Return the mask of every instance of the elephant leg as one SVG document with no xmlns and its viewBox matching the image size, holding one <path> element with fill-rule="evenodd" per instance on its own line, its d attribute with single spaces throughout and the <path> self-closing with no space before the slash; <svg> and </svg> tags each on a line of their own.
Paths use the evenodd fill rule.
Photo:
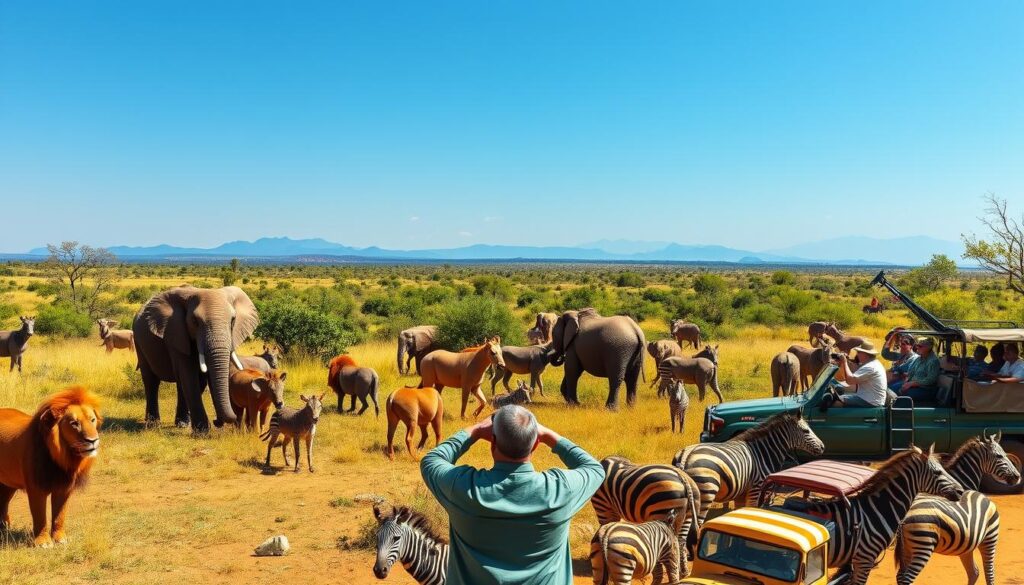
<svg viewBox="0 0 1024 585">
<path fill-rule="evenodd" d="M 360 396 L 361 405 L 362 405 L 357 415 L 362 415 L 366 411 L 369 406 L 366 394 Z"/>
<path fill-rule="evenodd" d="M 606 403 L 606 408 L 613 411 L 618 409 L 618 397 L 619 389 L 622 383 L 622 379 L 618 377 L 609 377 L 609 391 Z"/>
<path fill-rule="evenodd" d="M 577 361 L 567 354 L 563 368 L 564 372 L 563 379 L 561 384 L 560 391 L 567 404 L 574 405 L 579 405 L 577 390 L 578 382 L 581 372 Z"/>
<path fill-rule="evenodd" d="M 139 367 L 143 383 L 146 401 L 145 421 L 149 422 L 158 422 L 160 418 L 158 395 L 160 380 L 145 361 L 140 360 Z"/>
<path fill-rule="evenodd" d="M 200 375 L 197 364 L 188 363 L 183 360 L 177 360 L 175 364 L 175 376 L 179 382 L 179 406 L 182 396 L 187 407 L 193 432 L 198 433 L 208 433 L 211 425 L 202 402 L 202 393 L 206 386 Z M 180 418 L 175 422 L 180 423 Z"/>
<path fill-rule="evenodd" d="M 176 384 L 176 402 L 175 425 L 180 428 L 186 428 L 190 426 L 191 419 L 188 407 L 188 400 L 185 396 L 185 392 L 182 387 L 182 383 L 178 382 Z"/>
<path fill-rule="evenodd" d="M 638 359 L 627 369 L 624 381 L 626 386 L 627 405 L 632 406 L 636 403 L 638 382 L 640 378 L 642 365 L 642 359 Z"/>
</svg>

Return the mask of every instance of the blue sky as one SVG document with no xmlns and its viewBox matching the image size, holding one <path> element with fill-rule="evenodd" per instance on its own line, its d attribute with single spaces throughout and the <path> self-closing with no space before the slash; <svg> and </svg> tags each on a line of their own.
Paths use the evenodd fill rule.
<svg viewBox="0 0 1024 585">
<path fill-rule="evenodd" d="M 951 239 L 976 228 L 981 196 L 990 191 L 1019 203 L 1024 201 L 1024 5 L 1020 2 L 359 2 L 50 2 L 7 0 L 0 5 L 0 196 L 4 213 L 0 251 L 15 252 L 68 238 L 100 245 L 165 243 L 204 246 L 263 236 L 322 237 L 347 244 L 405 248 L 446 247 L 479 242 L 564 245 L 611 237 L 716 244 L 759 250 L 841 235 L 888 236 L 922 234 Z"/>
</svg>

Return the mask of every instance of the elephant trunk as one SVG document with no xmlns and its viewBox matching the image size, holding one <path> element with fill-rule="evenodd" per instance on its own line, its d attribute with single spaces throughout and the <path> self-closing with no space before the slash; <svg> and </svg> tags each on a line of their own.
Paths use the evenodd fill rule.
<svg viewBox="0 0 1024 585">
<path fill-rule="evenodd" d="M 237 418 L 231 406 L 228 387 L 229 367 L 233 352 L 230 347 L 230 342 L 219 344 L 211 344 L 210 348 L 203 343 L 201 335 L 198 342 L 199 358 L 201 367 L 205 364 L 207 368 L 207 380 L 216 414 L 215 425 L 219 427 L 225 423 L 234 424 Z"/>
<path fill-rule="evenodd" d="M 565 361 L 565 356 L 564 352 L 559 352 L 558 350 L 549 352 L 548 357 L 549 364 L 555 367 L 559 367 L 563 365 Z"/>
<path fill-rule="evenodd" d="M 403 367 L 403 361 L 405 356 L 406 344 L 405 340 L 400 337 L 399 339 L 397 353 L 397 364 L 398 372 L 403 375 L 409 373 Z"/>
</svg>

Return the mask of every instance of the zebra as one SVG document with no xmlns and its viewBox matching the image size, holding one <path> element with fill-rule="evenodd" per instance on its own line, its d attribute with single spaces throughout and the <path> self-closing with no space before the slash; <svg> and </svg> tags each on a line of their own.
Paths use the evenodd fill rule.
<svg viewBox="0 0 1024 585">
<path fill-rule="evenodd" d="M 685 418 L 689 403 L 689 398 L 682 381 L 678 380 L 664 380 L 659 387 L 659 394 L 662 392 L 661 387 L 668 387 L 669 403 L 669 412 L 672 432 L 674 433 L 677 421 L 679 426 L 679 433 L 684 433 Z"/>
<path fill-rule="evenodd" d="M 308 468 L 311 473 L 315 471 L 313 464 L 313 442 L 319 417 L 322 410 L 322 399 L 324 395 L 319 396 L 313 395 L 309 397 L 300 394 L 301 400 L 307 404 L 301 409 L 286 407 L 279 409 L 272 415 L 269 429 L 259 438 L 268 441 L 267 454 L 265 464 L 266 469 L 270 467 L 270 459 L 272 450 L 277 444 L 281 445 L 286 467 L 290 465 L 288 458 L 287 447 L 288 438 L 293 440 L 296 461 L 294 470 L 297 474 L 300 470 L 300 450 L 299 443 L 300 439 L 304 439 L 306 444 L 307 460 Z"/>
<path fill-rule="evenodd" d="M 424 516 L 406 507 L 392 507 L 390 514 L 383 511 L 375 504 L 373 510 L 378 523 L 376 551 L 377 555 L 373 570 L 377 579 L 386 579 L 395 560 L 400 560 L 407 572 L 421 585 L 444 585 L 446 581 L 449 553 L 449 544 L 436 533 Z"/>
<path fill-rule="evenodd" d="M 933 496 L 917 496 L 896 536 L 895 558 L 898 585 L 908 585 L 914 582 L 933 553 L 950 556 L 959 556 L 967 572 L 969 585 L 975 585 L 980 573 L 974 561 L 974 549 L 980 549 L 987 585 L 995 585 L 995 556 L 1000 524 L 998 511 L 995 504 L 978 490 L 984 476 L 990 476 L 1012 485 L 1020 481 L 1021 475 L 1007 457 L 999 442 L 1002 433 L 968 440 L 945 464 L 947 472 L 968 491 L 959 502 L 949 502 Z"/>
<path fill-rule="evenodd" d="M 672 527 L 675 521 L 675 510 L 671 510 L 664 519 L 640 524 L 625 522 L 615 522 L 601 526 L 591 541 L 590 561 L 595 585 L 630 585 L 634 579 L 642 579 L 653 572 L 653 585 L 659 585 L 667 573 L 669 583 L 673 585 L 679 581 L 680 549 Z"/>
<path fill-rule="evenodd" d="M 918 493 L 928 493 L 957 501 L 965 491 L 945 470 L 933 455 L 933 447 L 924 452 L 916 446 L 889 459 L 861 489 L 846 502 L 835 500 L 812 505 L 808 511 L 813 514 L 832 518 L 836 525 L 835 536 L 829 544 L 829 567 L 840 567 L 838 575 L 846 574 L 846 583 L 850 585 L 864 585 L 879 557 L 890 544 Z"/>
<path fill-rule="evenodd" d="M 524 381 L 519 380 L 516 390 L 497 395 L 492 398 L 493 408 L 498 409 L 507 405 L 531 404 L 530 389 Z"/>
<path fill-rule="evenodd" d="M 622 520 L 637 523 L 664 519 L 670 515 L 674 517 L 673 523 L 674 533 L 678 535 L 679 550 L 684 549 L 691 527 L 695 535 L 698 529 L 696 502 L 698 491 L 697 485 L 691 477 L 681 470 L 667 465 L 636 465 L 621 457 L 607 457 L 600 462 L 605 471 L 605 479 L 591 499 L 599 524 L 603 525 Z M 689 575 L 689 568 L 684 566 L 684 577 Z"/>
<path fill-rule="evenodd" d="M 782 469 L 784 463 L 793 451 L 801 451 L 816 456 L 825 452 L 823 444 L 798 411 L 794 413 L 781 413 L 723 443 L 696 444 L 680 451 L 674 456 L 672 464 L 688 473 L 700 488 L 700 501 L 699 524 L 703 522 L 712 503 L 739 500 L 745 496 L 745 505 L 756 506 L 766 476 Z"/>
</svg>

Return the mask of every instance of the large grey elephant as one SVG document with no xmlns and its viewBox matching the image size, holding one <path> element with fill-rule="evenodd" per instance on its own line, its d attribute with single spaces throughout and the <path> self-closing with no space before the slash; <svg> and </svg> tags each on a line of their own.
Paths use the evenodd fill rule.
<svg viewBox="0 0 1024 585">
<path fill-rule="evenodd" d="M 415 358 L 416 374 L 420 374 L 420 365 L 422 360 L 427 354 L 436 349 L 435 340 L 438 327 L 431 325 L 421 325 L 401 331 L 398 336 L 397 359 L 397 365 L 399 373 L 404 375 L 409 373 L 410 364 Z"/>
<path fill-rule="evenodd" d="M 693 323 L 689 323 L 682 319 L 677 319 L 672 322 L 670 332 L 673 337 L 682 348 L 684 341 L 690 343 L 694 349 L 698 348 L 701 342 L 700 337 L 701 332 L 699 326 Z"/>
<path fill-rule="evenodd" d="M 645 338 L 641 329 L 631 318 L 624 316 L 603 317 L 590 307 L 579 311 L 566 311 L 557 320 L 552 331 L 552 343 L 549 358 L 552 365 L 564 365 L 564 374 L 561 386 L 562 397 L 570 404 L 579 404 L 577 389 L 578 381 L 583 372 L 608 379 L 609 389 L 606 405 L 609 409 L 617 409 L 619 385 L 625 380 L 627 393 L 627 404 L 635 403 L 638 378 L 643 374 L 643 357 L 645 349 Z"/>
<path fill-rule="evenodd" d="M 184 427 L 190 424 L 195 432 L 207 432 L 210 424 L 202 402 L 203 391 L 209 385 L 216 416 L 215 424 L 236 423 L 236 416 L 231 406 L 229 392 L 229 363 L 233 362 L 236 368 L 244 369 L 234 350 L 253 333 L 259 321 L 256 309 L 246 293 L 237 287 L 207 289 L 184 286 L 157 293 L 147 302 L 135 317 L 133 325 L 137 355 L 146 395 L 146 420 L 159 421 L 158 389 L 161 381 L 176 383 L 178 396 L 175 421 L 178 426 Z"/>
</svg>

